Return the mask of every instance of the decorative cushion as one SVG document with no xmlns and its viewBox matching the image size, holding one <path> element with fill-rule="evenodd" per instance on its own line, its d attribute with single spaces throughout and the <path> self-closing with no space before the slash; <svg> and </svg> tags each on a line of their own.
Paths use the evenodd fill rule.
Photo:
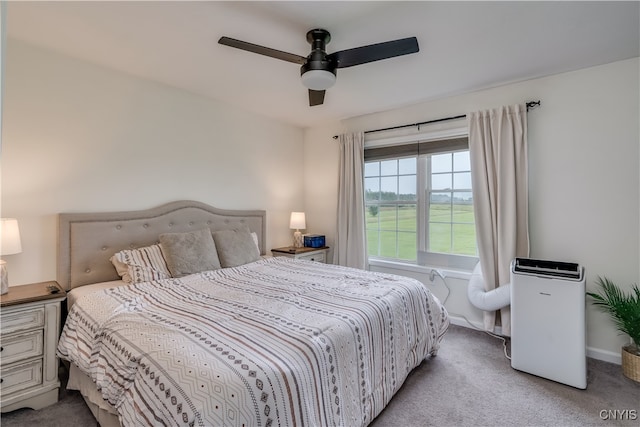
<svg viewBox="0 0 640 427">
<path fill-rule="evenodd" d="M 223 268 L 240 266 L 260 259 L 260 252 L 252 236 L 248 229 L 241 229 L 237 230 L 224 230 L 213 232 L 213 236 L 216 246 L 221 265 Z"/>
<path fill-rule="evenodd" d="M 137 283 L 170 278 L 171 274 L 168 268 L 164 258 L 159 244 L 149 246 L 130 250 L 123 250 L 113 255 L 110 259 L 123 281 L 130 283 Z"/>
<path fill-rule="evenodd" d="M 216 248 L 210 229 L 206 228 L 204 229 L 182 233 L 164 233 L 159 236 L 160 244 L 167 263 L 168 268 L 173 277 L 179 277 L 204 271 L 218 269 L 221 267 Z"/>
</svg>

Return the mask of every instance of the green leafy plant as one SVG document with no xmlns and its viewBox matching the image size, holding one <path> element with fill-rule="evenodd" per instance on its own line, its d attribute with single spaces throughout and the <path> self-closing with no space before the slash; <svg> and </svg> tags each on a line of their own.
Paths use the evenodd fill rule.
<svg viewBox="0 0 640 427">
<path fill-rule="evenodd" d="M 630 336 L 633 344 L 624 347 L 634 354 L 640 355 L 640 288 L 634 284 L 631 291 L 628 295 L 609 279 L 598 277 L 596 284 L 600 289 L 599 293 L 587 292 L 587 294 L 594 299 L 593 304 L 597 306 L 604 312 L 609 313 L 619 331 Z"/>
</svg>

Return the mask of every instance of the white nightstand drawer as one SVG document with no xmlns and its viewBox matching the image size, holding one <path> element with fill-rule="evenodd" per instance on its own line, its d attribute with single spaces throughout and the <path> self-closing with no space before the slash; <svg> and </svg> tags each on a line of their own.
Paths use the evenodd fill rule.
<svg viewBox="0 0 640 427">
<path fill-rule="evenodd" d="M 0 344 L 2 348 L 0 354 L 0 412 L 4 413 L 25 407 L 37 410 L 56 402 L 60 385 L 58 374 L 59 363 L 56 354 L 57 343 L 60 333 L 61 303 L 66 298 L 66 294 L 54 280 L 11 287 L 8 293 L 0 296 Z M 52 293 L 53 288 L 58 291 Z"/>
<path fill-rule="evenodd" d="M 306 255 L 300 255 L 297 257 L 298 259 L 312 261 L 325 263 L 325 251 Z"/>
<path fill-rule="evenodd" d="M 305 247 L 301 248 L 287 247 L 283 247 L 279 248 L 271 249 L 273 256 L 280 256 L 322 263 L 327 263 L 327 255 L 329 247 L 315 248 Z"/>
<path fill-rule="evenodd" d="M 40 385 L 42 382 L 42 359 L 38 359 L 33 361 L 8 368 L 1 371 L 0 390 L 3 396 L 18 391 L 34 386 Z"/>
<path fill-rule="evenodd" d="M 0 352 L 0 362 L 2 366 L 6 366 L 11 363 L 18 360 L 24 360 L 33 357 L 43 355 L 43 329 L 16 336 L 6 337 L 2 337 Z"/>
<path fill-rule="evenodd" d="M 1 319 L 1 324 L 0 329 L 2 334 L 8 334 L 17 331 L 36 328 L 44 326 L 44 307 L 40 307 L 36 308 L 32 308 L 23 310 L 17 310 L 2 314 Z"/>
</svg>

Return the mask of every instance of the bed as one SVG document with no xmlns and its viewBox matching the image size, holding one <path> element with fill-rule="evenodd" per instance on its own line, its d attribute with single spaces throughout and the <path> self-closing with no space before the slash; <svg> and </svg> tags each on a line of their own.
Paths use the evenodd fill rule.
<svg viewBox="0 0 640 427">
<path fill-rule="evenodd" d="M 101 427 L 159 425 L 213 426 L 366 426 L 380 413 L 401 386 L 409 372 L 429 356 L 435 356 L 449 323 L 445 308 L 421 283 L 408 278 L 283 257 L 268 257 L 265 250 L 266 214 L 260 210 L 221 210 L 197 201 L 178 201 L 145 211 L 59 214 L 58 282 L 67 290 L 69 310 L 58 346 L 58 356 L 71 365 L 67 388 L 80 390 Z M 161 268 L 151 261 L 157 252 L 166 265 Z"/>
</svg>

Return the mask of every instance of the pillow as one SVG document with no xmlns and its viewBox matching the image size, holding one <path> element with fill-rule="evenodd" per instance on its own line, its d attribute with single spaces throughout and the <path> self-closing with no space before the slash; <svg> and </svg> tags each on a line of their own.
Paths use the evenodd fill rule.
<svg viewBox="0 0 640 427">
<path fill-rule="evenodd" d="M 130 283 L 137 283 L 170 278 L 171 274 L 168 268 L 164 258 L 159 244 L 149 246 L 130 250 L 123 250 L 113 255 L 110 259 L 123 281 Z"/>
<path fill-rule="evenodd" d="M 248 229 L 242 230 L 223 230 L 214 232 L 213 235 L 221 265 L 223 268 L 239 266 L 260 259 L 260 252 L 252 236 Z"/>
<path fill-rule="evenodd" d="M 255 245 L 259 252 L 260 252 L 260 248 L 258 240 L 258 236 L 256 232 L 252 232 L 250 233 Z"/>
<path fill-rule="evenodd" d="M 205 228 L 200 230 L 182 233 L 164 233 L 159 236 L 160 244 L 167 263 L 168 268 L 173 277 L 180 277 L 191 274 L 209 270 L 215 270 L 221 268 L 217 253 L 216 247 L 209 228 Z"/>
</svg>

